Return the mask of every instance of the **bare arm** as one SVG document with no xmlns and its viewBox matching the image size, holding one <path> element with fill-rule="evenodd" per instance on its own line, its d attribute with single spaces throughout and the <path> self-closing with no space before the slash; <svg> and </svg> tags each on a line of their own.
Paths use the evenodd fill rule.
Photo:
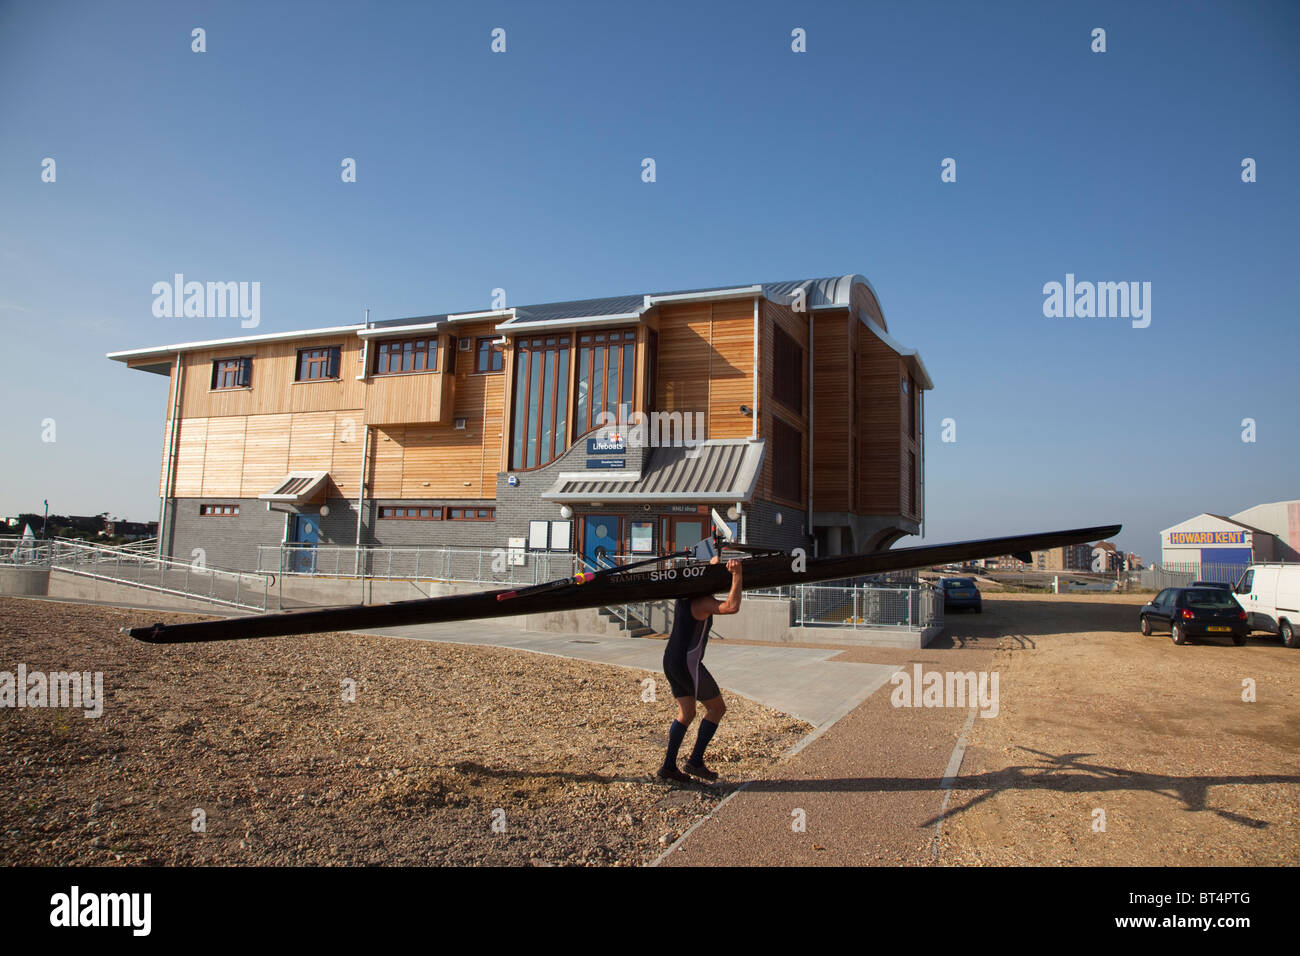
<svg viewBox="0 0 1300 956">
<path fill-rule="evenodd" d="M 703 620 L 712 614 L 725 615 L 735 614 L 739 611 L 742 598 L 742 570 L 740 560 L 733 559 L 728 561 L 727 568 L 732 574 L 731 588 L 726 599 L 721 602 L 710 596 L 695 599 L 692 603 L 692 615 L 699 620 Z"/>
</svg>

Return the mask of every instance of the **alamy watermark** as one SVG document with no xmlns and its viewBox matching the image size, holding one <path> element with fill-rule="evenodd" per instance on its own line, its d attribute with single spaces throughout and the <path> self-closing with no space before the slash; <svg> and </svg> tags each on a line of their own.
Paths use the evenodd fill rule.
<svg viewBox="0 0 1300 956">
<path fill-rule="evenodd" d="M 706 418 L 703 412 L 662 411 L 646 412 L 629 412 L 630 406 L 625 403 L 619 405 L 616 412 L 602 411 L 594 418 L 597 429 L 592 452 L 614 452 L 631 447 L 689 447 L 688 458 L 698 454 L 696 447 L 703 444 L 707 438 Z"/>
<path fill-rule="evenodd" d="M 56 708 L 61 707 L 82 709 L 85 718 L 99 718 L 103 712 L 103 672 L 54 672 L 28 671 L 25 664 L 19 663 L 16 672 L 0 671 L 0 707 L 17 708 Z"/>
<path fill-rule="evenodd" d="M 242 328 L 256 328 L 260 323 L 260 281 L 205 282 L 185 281 L 183 274 L 175 273 L 171 283 L 164 281 L 154 282 L 151 292 L 155 297 L 152 309 L 153 316 L 161 318 L 213 318 L 240 317 Z"/>
<path fill-rule="evenodd" d="M 979 707 L 981 718 L 995 718 L 999 711 L 999 672 L 923 672 L 921 663 L 915 663 L 911 673 L 901 669 L 890 678 L 895 687 L 891 695 L 891 704 L 895 707 L 949 707 L 958 708 Z"/>
<path fill-rule="evenodd" d="M 1111 282 L 1076 281 L 1074 273 L 1066 273 L 1064 284 L 1054 281 L 1044 284 L 1042 289 L 1044 297 L 1043 316 L 1051 318 L 1130 318 L 1133 328 L 1147 328 L 1151 321 L 1151 281 Z"/>
</svg>

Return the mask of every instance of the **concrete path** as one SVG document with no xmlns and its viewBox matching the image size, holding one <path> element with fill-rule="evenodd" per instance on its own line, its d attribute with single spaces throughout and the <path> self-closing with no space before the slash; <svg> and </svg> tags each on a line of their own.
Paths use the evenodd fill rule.
<svg viewBox="0 0 1300 956">
<path fill-rule="evenodd" d="M 863 702 L 898 669 L 897 665 L 829 661 L 843 650 L 729 644 L 715 639 L 709 642 L 705 661 L 721 687 L 811 723 L 819 733 Z M 657 640 L 529 632 L 484 622 L 469 625 L 459 622 L 378 629 L 360 633 L 434 641 L 512 648 L 614 665 L 661 672 L 665 642 Z M 815 733 L 801 741 L 800 748 L 816 737 Z"/>
</svg>

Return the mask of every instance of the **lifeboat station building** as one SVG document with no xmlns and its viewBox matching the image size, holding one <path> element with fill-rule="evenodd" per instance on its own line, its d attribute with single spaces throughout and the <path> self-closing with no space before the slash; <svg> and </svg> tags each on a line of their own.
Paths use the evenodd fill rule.
<svg viewBox="0 0 1300 956">
<path fill-rule="evenodd" d="M 825 555 L 886 548 L 902 536 L 919 533 L 924 517 L 923 395 L 934 386 L 918 354 L 894 339 L 872 286 L 860 275 L 579 300 L 157 346 L 110 353 L 110 359 L 169 380 L 160 469 L 160 552 L 186 562 L 200 548 L 209 566 L 254 570 L 260 547 L 512 547 L 580 554 L 592 565 L 609 555 L 659 555 L 691 546 L 709 534 L 715 511 L 742 542 Z"/>
</svg>

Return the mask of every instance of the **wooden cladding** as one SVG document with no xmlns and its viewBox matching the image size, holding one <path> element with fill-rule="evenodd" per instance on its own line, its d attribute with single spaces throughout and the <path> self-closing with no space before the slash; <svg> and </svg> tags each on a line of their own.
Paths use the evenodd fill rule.
<svg viewBox="0 0 1300 956">
<path fill-rule="evenodd" d="M 329 494 L 355 497 L 361 464 L 362 427 L 359 411 L 311 413 L 222 418 L 185 418 L 180 422 L 171 494 L 177 497 L 208 498 L 251 498 L 274 491 L 290 471 L 328 471 L 334 484 Z"/>
<path fill-rule="evenodd" d="M 436 424 L 449 420 L 454 401 L 455 376 L 448 372 L 414 372 L 409 374 L 393 374 L 377 375 L 366 383 L 364 422 L 369 425 Z"/>
<path fill-rule="evenodd" d="M 740 405 L 754 405 L 754 304 L 752 299 L 738 300 L 663 306 L 659 307 L 654 376 L 655 390 L 651 406 L 659 412 L 703 413 L 708 439 L 749 438 L 755 421 L 740 411 Z"/>
</svg>

